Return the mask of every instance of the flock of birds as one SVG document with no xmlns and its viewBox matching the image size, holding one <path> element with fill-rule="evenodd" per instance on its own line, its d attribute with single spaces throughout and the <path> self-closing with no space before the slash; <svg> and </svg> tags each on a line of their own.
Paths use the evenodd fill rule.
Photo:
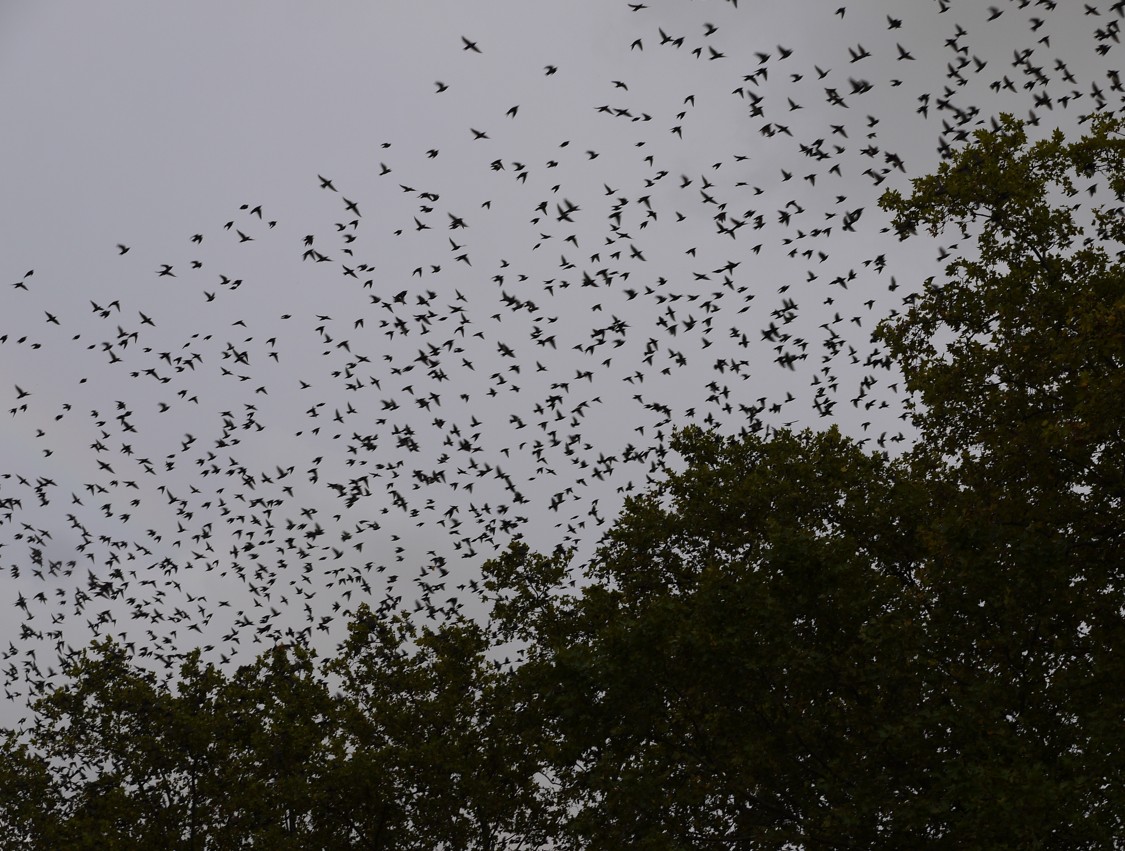
<svg viewBox="0 0 1125 851">
<path fill-rule="evenodd" d="M 933 170 L 940 158 L 1009 111 L 1043 131 L 1081 127 L 1082 115 L 1121 109 L 1123 88 L 1114 68 L 1125 2 L 1072 4 L 1054 0 L 1012 0 L 984 9 L 971 2 L 829 8 L 809 1 L 807 27 L 863 36 L 816 49 L 777 43 L 750 2 L 677 7 L 652 0 L 625 4 L 618 77 L 597 90 L 567 90 L 564 53 L 509 73 L 536 82 L 541 97 L 484 114 L 460 136 L 410 149 L 385 141 L 371 163 L 377 198 L 323 174 L 309 188 L 330 221 L 312 229 L 262 200 L 249 200 L 205 230 L 181 237 L 154 264 L 152 246 L 119 243 L 112 262 L 143 289 L 94 284 L 80 307 L 67 283 L 31 269 L 4 286 L 0 347 L 11 383 L 1 390 L 8 440 L 21 454 L 0 476 L 0 566 L 13 608 L 0 660 L 6 698 L 17 701 L 53 683 L 63 659 L 97 635 L 116 635 L 140 658 L 168 671 L 193 646 L 228 664 L 277 641 L 331 642 L 358 604 L 430 618 L 483 611 L 479 566 L 519 536 L 538 549 L 573 548 L 578 569 L 628 497 L 661 473 L 673 428 L 693 422 L 730 433 L 837 423 L 873 451 L 896 452 L 911 441 L 899 378 L 870 335 L 879 319 L 897 310 L 962 246 L 943 242 L 932 259 L 897 238 L 876 202 L 882 191 Z M 520 122 L 542 123 L 565 90 L 584 115 L 581 132 L 513 152 Z M 482 31 L 445 46 L 458 57 L 460 82 L 435 80 L 426 109 L 442 110 L 494 45 Z M 265 254 L 292 257 L 292 281 L 263 280 L 253 272 Z M 677 91 L 650 81 L 656 67 L 685 81 Z M 69 359 L 66 372 L 34 370 L 48 354 Z M 461 181 L 436 167 L 453 158 Z M 752 40 L 738 23 L 755 20 Z"/>
</svg>

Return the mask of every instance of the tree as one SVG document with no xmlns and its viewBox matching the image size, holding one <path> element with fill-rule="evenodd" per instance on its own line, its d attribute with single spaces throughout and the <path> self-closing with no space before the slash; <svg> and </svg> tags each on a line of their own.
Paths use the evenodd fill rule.
<svg viewBox="0 0 1125 851">
<path fill-rule="evenodd" d="M 372 787 L 382 795 L 377 824 L 358 834 L 367 838 L 393 828 L 393 839 L 378 846 L 399 849 L 478 849 L 490 851 L 544 848 L 551 821 L 549 807 L 535 778 L 537 767 L 529 758 L 533 752 L 515 726 L 507 676 L 486 656 L 494 642 L 480 624 L 453 618 L 438 627 L 419 629 L 404 616 L 388 621 L 362 606 L 349 628 L 349 638 L 325 670 L 340 682 L 341 732 L 346 741 L 349 760 L 344 786 Z M 369 804 L 360 811 L 373 812 Z"/>
<path fill-rule="evenodd" d="M 1006 116 L 996 132 L 983 133 L 932 176 L 915 181 L 911 198 L 888 192 L 883 201 L 904 236 L 920 223 L 936 233 L 949 224 L 976 236 L 979 257 L 956 259 L 946 270 L 948 281 L 928 287 L 906 316 L 885 323 L 881 332 L 923 407 L 916 419 L 923 438 L 910 462 L 940 490 L 942 507 L 927 555 L 932 654 L 946 664 L 936 685 L 959 710 L 948 727 L 949 746 L 984 768 L 979 778 L 949 777 L 943 795 L 977 802 L 981 816 L 958 813 L 949 823 L 985 836 L 1022 836 L 1045 847 L 1106 847 L 1122 836 L 1124 762 L 1119 744 L 1125 697 L 1125 669 L 1114 647 L 1121 647 L 1125 472 L 1125 382 L 1125 268 L 1121 249 L 1125 236 L 1125 140 L 1119 119 L 1093 118 L 1088 136 L 1068 145 L 1060 132 L 1029 146 L 1022 125 Z M 1078 203 L 1085 189 L 1093 198 L 1101 180 L 1118 205 L 1106 207 Z M 988 822 L 988 810 L 1003 810 L 1010 818 Z"/>
<path fill-rule="evenodd" d="M 918 723 L 911 713 L 921 702 L 918 614 L 920 600 L 913 577 L 919 523 L 898 517 L 898 510 L 918 505 L 923 495 L 895 464 L 864 453 L 836 432 L 727 439 L 687 429 L 673 443 L 688 465 L 647 496 L 632 501 L 596 561 L 596 581 L 577 598 L 543 607 L 534 622 L 526 661 L 514 675 L 525 692 L 538 698 L 549 745 L 544 752 L 567 807 L 578 813 L 567 829 L 574 848 L 784 847 L 850 839 L 858 847 L 879 847 L 878 823 L 858 824 L 856 818 L 906 796 L 923 769 L 905 743 Z M 536 558 L 517 546 L 503 559 L 507 574 L 536 569 Z"/>
<path fill-rule="evenodd" d="M 302 843 L 322 809 L 318 795 L 329 767 L 332 704 L 326 686 L 313 678 L 312 658 L 304 648 L 276 648 L 228 678 L 211 665 L 201 666 L 198 650 L 188 655 L 181 668 L 177 692 L 132 662 L 126 649 L 107 638 L 81 653 L 66 672 L 70 680 L 37 701 L 31 748 L 9 733 L 5 754 L 15 756 L 22 780 L 15 778 L 2 791 L 6 800 L 19 799 L 29 778 L 43 789 L 29 817 L 0 823 L 7 848 L 30 839 L 34 848 L 201 848 L 239 844 L 248 835 L 277 848 L 329 847 L 319 842 Z"/>
<path fill-rule="evenodd" d="M 976 246 L 878 330 L 913 396 L 919 442 L 898 459 L 867 451 L 835 430 L 726 437 L 691 427 L 678 432 L 671 447 L 684 459 L 652 491 L 630 499 L 575 591 L 571 553 L 537 554 L 518 541 L 484 568 L 492 618 L 485 626 L 458 618 L 426 627 L 360 607 L 337 654 L 319 666 L 303 646 L 274 648 L 228 676 L 189 654 L 175 690 L 134 665 L 125 649 L 106 640 L 76 658 L 65 683 L 37 702 L 36 724 L 0 743 L 0 841 L 7 846 L 128 848 L 541 848 L 1108 848 L 1125 838 L 1123 494 L 1125 399 L 1125 215 L 1077 202 L 1092 181 L 1103 180 L 1118 203 L 1125 197 L 1125 145 L 1118 120 L 1095 118 L 1086 137 L 1068 145 L 1060 134 L 1031 145 L 1019 123 L 1005 117 L 904 195 L 889 191 L 882 200 L 902 238 L 954 226 Z"/>
<path fill-rule="evenodd" d="M 386 621 L 360 606 L 338 655 L 321 665 L 303 645 L 278 645 L 229 675 L 201 662 L 198 650 L 185 657 L 174 689 L 134 663 L 127 649 L 107 638 L 81 653 L 65 672 L 67 681 L 36 702 L 35 724 L 26 737 L 10 732 L 0 744 L 0 841 L 3 847 L 60 848 L 197 849 L 257 847 L 276 849 L 391 849 L 460 848 L 487 851 L 543 847 L 546 811 L 522 742 L 509 735 L 508 706 L 500 672 L 483 657 L 489 641 L 480 625 L 451 621 L 436 629 L 419 630 L 402 617 Z"/>
<path fill-rule="evenodd" d="M 977 256 L 954 260 L 943 283 L 929 282 L 908 313 L 887 320 L 879 331 L 917 400 L 918 447 L 896 461 L 866 454 L 834 432 L 725 439 L 689 429 L 676 438 L 687 467 L 644 498 L 633 499 L 593 564 L 592 583 L 577 597 L 554 601 L 544 580 L 566 571 L 559 562 L 515 548 L 496 567 L 504 627 L 528 640 L 527 661 L 514 675 L 529 695 L 539 696 L 549 746 L 543 750 L 570 811 L 569 842 L 583 848 L 979 847 L 1105 848 L 1125 837 L 1122 638 L 1122 510 L 1125 278 L 1119 250 L 1125 234 L 1123 211 L 1078 205 L 1082 182 L 1104 177 L 1118 202 L 1125 191 L 1120 122 L 1097 118 L 1088 136 L 1069 146 L 1059 134 L 1029 147 L 1021 125 L 1007 117 L 995 132 L 984 132 L 906 197 L 890 191 L 883 200 L 904 239 L 923 223 L 935 234 L 950 224 L 976 236 Z"/>
</svg>

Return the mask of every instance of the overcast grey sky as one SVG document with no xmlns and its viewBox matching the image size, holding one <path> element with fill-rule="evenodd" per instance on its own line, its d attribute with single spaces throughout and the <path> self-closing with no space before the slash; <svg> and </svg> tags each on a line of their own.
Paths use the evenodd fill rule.
<svg viewBox="0 0 1125 851">
<path fill-rule="evenodd" d="M 160 4 L 112 1 L 0 4 L 0 186 L 0 389 L 5 423 L 0 458 L 0 567 L 12 607 L 0 630 L 7 691 L 18 696 L 33 662 L 47 674 L 59 639 L 81 645 L 95 633 L 120 635 L 144 655 L 207 643 L 231 660 L 305 627 L 329 647 L 353 606 L 390 594 L 478 611 L 471 586 L 482 563 L 520 535 L 541 551 L 564 543 L 587 557 L 628 493 L 641 490 L 672 427 L 694 421 L 724 430 L 839 425 L 870 448 L 897 451 L 909 440 L 896 375 L 874 364 L 873 325 L 940 269 L 948 240 L 897 241 L 876 204 L 880 193 L 936 168 L 939 144 L 984 126 L 1001 110 L 1072 130 L 1084 112 L 1121 108 L 1115 78 L 1119 13 L 1108 4 L 1001 2 L 773 2 L 565 0 Z"/>
</svg>

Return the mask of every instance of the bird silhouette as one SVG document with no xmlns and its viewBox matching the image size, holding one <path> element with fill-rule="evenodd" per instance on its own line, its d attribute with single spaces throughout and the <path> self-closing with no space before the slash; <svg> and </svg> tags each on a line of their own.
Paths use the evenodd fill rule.
<svg viewBox="0 0 1125 851">
<path fill-rule="evenodd" d="M 929 159 L 950 154 L 1003 110 L 1059 123 L 1118 109 L 1124 91 L 1113 65 L 1119 34 L 1107 7 L 1041 3 L 955 8 L 824 7 L 808 1 L 799 13 L 834 36 L 816 48 L 741 42 L 736 24 L 754 10 L 688 4 L 673 19 L 639 2 L 610 23 L 603 66 L 527 15 L 529 44 L 550 44 L 539 55 L 490 46 L 490 60 L 461 62 L 452 99 L 425 99 L 426 132 L 410 138 L 395 116 L 361 176 L 303 183 L 312 199 L 263 228 L 263 204 L 221 205 L 195 234 L 156 243 L 119 230 L 139 253 L 168 251 L 155 270 L 113 260 L 114 272 L 92 276 L 78 312 L 72 288 L 46 270 L 10 279 L 0 342 L 15 390 L 8 403 L 12 446 L 31 448 L 0 484 L 14 613 L 26 649 L 54 647 L 48 632 L 128 635 L 146 662 L 171 668 L 188 645 L 210 643 L 232 664 L 266 641 L 337 637 L 360 600 L 436 618 L 476 603 L 480 562 L 523 534 L 589 555 L 625 498 L 660 477 L 673 428 L 693 421 L 736 436 L 831 420 L 888 454 L 906 448 L 902 383 L 870 335 L 878 316 L 908 307 L 926 278 L 966 251 L 946 234 L 933 258 L 908 256 L 870 208 L 887 187 L 905 187 Z M 439 37 L 397 76 L 408 104 L 410 80 L 447 79 L 460 52 L 482 53 L 476 42 Z M 270 253 L 278 267 L 255 266 Z"/>
</svg>

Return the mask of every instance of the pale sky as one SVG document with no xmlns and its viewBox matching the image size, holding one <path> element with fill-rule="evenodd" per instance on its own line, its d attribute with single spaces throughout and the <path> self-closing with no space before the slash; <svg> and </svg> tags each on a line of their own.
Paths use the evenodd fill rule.
<svg viewBox="0 0 1125 851">
<path fill-rule="evenodd" d="M 0 186 L 0 387 L 5 438 L 0 449 L 0 567 L 11 608 L 0 629 L 5 684 L 16 706 L 33 661 L 47 674 L 58 638 L 79 646 L 95 633 L 120 635 L 140 654 L 212 645 L 214 658 L 246 659 L 267 642 L 307 627 L 326 650 L 341 637 L 345 611 L 388 594 L 481 612 L 471 586 L 482 563 L 521 535 L 538 551 L 573 544 L 582 563 L 630 493 L 640 491 L 672 427 L 696 421 L 732 434 L 749 426 L 840 427 L 870 448 L 897 452 L 909 442 L 898 375 L 873 363 L 872 327 L 944 265 L 938 254 L 954 239 L 897 241 L 876 199 L 937 167 L 939 142 L 985 126 L 1001 110 L 1073 131 L 1082 113 L 1121 107 L 1114 81 L 1119 13 L 1107 3 L 929 2 L 649 2 L 523 0 L 163 4 L 109 1 L 0 4 Z"/>
</svg>

